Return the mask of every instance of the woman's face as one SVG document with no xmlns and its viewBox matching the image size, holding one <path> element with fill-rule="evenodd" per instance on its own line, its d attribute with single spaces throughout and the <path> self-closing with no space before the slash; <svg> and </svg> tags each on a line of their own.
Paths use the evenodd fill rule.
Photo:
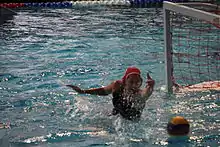
<svg viewBox="0 0 220 147">
<path fill-rule="evenodd" d="M 133 75 L 129 75 L 126 80 L 125 85 L 127 89 L 137 90 L 137 89 L 141 87 L 142 83 L 142 77 L 141 79 L 140 75 L 136 74 L 131 74 Z"/>
</svg>

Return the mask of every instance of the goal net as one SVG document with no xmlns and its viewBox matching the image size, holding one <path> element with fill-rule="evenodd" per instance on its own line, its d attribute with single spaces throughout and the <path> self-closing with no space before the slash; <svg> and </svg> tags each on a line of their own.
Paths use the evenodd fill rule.
<svg viewBox="0 0 220 147">
<path fill-rule="evenodd" d="M 168 91 L 172 92 L 173 88 L 172 87 L 176 84 L 183 86 L 194 88 L 191 86 L 200 83 L 206 82 L 215 81 L 215 84 L 204 84 L 203 86 L 211 87 L 212 86 L 220 85 L 220 9 L 218 5 L 211 4 L 207 3 L 180 3 L 164 2 L 163 6 L 164 8 L 164 34 L 166 66 L 166 80 Z"/>
</svg>

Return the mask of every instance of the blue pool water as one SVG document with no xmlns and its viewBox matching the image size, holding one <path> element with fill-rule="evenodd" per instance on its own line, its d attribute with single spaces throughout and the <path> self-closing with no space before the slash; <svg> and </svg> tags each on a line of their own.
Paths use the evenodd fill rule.
<svg viewBox="0 0 220 147">
<path fill-rule="evenodd" d="M 125 147 L 132 146 L 139 147 L 146 146 L 150 147 L 163 146 L 175 147 L 180 146 L 208 146 L 215 147 L 219 146 L 220 130 L 220 108 L 219 93 L 215 92 L 194 93 L 177 96 L 173 95 L 167 95 L 163 89 L 164 85 L 164 62 L 163 39 L 163 21 L 161 9 L 155 9 L 143 8 L 139 9 L 131 8 L 101 8 L 92 8 L 54 9 L 35 9 L 17 10 L 18 14 L 11 20 L 4 24 L 0 28 L 0 123 L 10 123 L 10 129 L 0 129 L 0 145 L 7 147 L 56 147 L 60 146 L 65 147 L 116 146 Z M 68 84 L 74 84 L 84 88 L 96 87 L 108 84 L 112 81 L 121 78 L 126 68 L 134 64 L 141 69 L 144 80 L 148 71 L 156 81 L 155 91 L 148 101 L 140 122 L 136 123 L 128 121 L 115 117 L 109 117 L 108 113 L 112 110 L 111 96 L 102 97 L 87 95 L 80 95 L 63 85 Z M 169 119 L 176 115 L 181 115 L 188 119 L 191 125 L 190 139 L 186 142 L 172 143 L 167 142 L 169 137 L 166 132 L 166 125 Z"/>
</svg>

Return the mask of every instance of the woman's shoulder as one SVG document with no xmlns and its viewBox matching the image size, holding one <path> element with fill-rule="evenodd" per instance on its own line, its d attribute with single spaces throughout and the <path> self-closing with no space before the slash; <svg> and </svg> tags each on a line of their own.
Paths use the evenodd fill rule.
<svg viewBox="0 0 220 147">
<path fill-rule="evenodd" d="M 114 91 L 117 90 L 121 89 L 123 86 L 123 84 L 121 80 L 117 80 L 113 82 L 113 87 Z"/>
<path fill-rule="evenodd" d="M 118 85 L 122 85 L 123 84 L 122 80 L 116 80 L 115 79 L 114 84 Z"/>
</svg>

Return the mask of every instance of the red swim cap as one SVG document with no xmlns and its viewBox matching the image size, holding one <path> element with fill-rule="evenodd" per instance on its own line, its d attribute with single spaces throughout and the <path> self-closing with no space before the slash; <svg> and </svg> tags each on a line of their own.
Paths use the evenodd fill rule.
<svg viewBox="0 0 220 147">
<path fill-rule="evenodd" d="M 137 74 L 140 75 L 141 73 L 141 72 L 138 68 L 134 67 L 128 67 L 126 70 L 126 71 L 123 77 L 122 78 L 122 82 L 125 83 L 125 81 L 129 75 L 133 74 Z"/>
</svg>

